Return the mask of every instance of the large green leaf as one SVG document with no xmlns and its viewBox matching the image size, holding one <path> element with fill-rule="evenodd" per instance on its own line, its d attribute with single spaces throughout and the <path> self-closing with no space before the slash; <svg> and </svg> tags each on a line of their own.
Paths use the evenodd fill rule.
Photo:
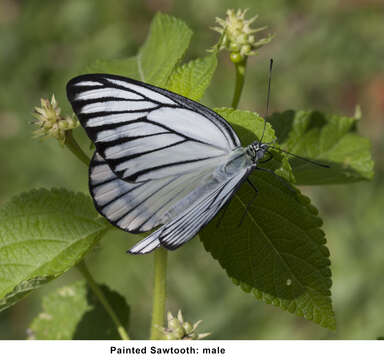
<svg viewBox="0 0 384 360">
<path fill-rule="evenodd" d="M 32 322 L 29 329 L 29 339 L 46 340 L 69 340 L 73 339 L 90 340 L 111 340 L 120 339 L 115 325 L 104 308 L 83 280 L 58 289 L 52 293 L 43 297 L 42 303 L 43 311 Z M 129 320 L 129 308 L 122 296 L 116 292 L 111 290 L 105 285 L 99 285 L 101 290 L 123 325 L 127 325 Z"/>
<path fill-rule="evenodd" d="M 175 69 L 168 82 L 167 89 L 196 101 L 200 100 L 209 84 L 215 71 L 217 64 L 216 54 L 212 54 L 202 58 L 196 59 L 182 65 Z"/>
<path fill-rule="evenodd" d="M 113 60 L 99 60 L 87 67 L 87 72 L 94 72 L 111 73 L 134 78 L 161 87 L 165 87 L 169 77 L 177 64 L 181 59 L 189 45 L 192 34 L 192 32 L 184 22 L 174 17 L 160 13 L 159 12 L 154 18 L 151 24 L 148 37 L 136 56 L 125 59 Z"/>
<path fill-rule="evenodd" d="M 79 193 L 75 193 L 62 189 L 47 190 L 42 189 L 20 194 L 0 209 L 0 310 L 7 308 L 35 288 L 65 272 L 81 260 L 84 256 L 95 244 L 105 232 L 110 227 L 104 219 L 99 218 L 89 197 Z"/>
<path fill-rule="evenodd" d="M 165 86 L 170 75 L 175 66 L 181 59 L 188 47 L 192 36 L 192 32 L 184 22 L 174 17 L 160 13 L 159 12 L 154 18 L 151 24 L 150 31 L 147 40 L 141 48 L 137 56 L 140 80 L 159 86 Z"/>
<path fill-rule="evenodd" d="M 290 161 L 297 184 L 302 185 L 337 184 L 348 183 L 371 179 L 373 175 L 373 161 L 371 157 L 371 148 L 369 140 L 356 133 L 357 119 L 349 117 L 332 115 L 326 115 L 316 111 L 285 111 L 287 112 L 273 114 L 268 120 L 272 125 L 282 149 L 312 159 L 329 164 L 331 168 L 324 168 L 293 158 Z"/>
<path fill-rule="evenodd" d="M 325 327 L 335 329 L 335 320 L 330 297 L 331 278 L 329 252 L 325 245 L 326 240 L 321 229 L 322 221 L 317 215 L 317 211 L 306 196 L 291 191 L 288 186 L 271 174 L 260 171 L 255 171 L 249 178 L 259 191 L 241 226 L 239 225 L 247 205 L 254 195 L 252 189 L 248 184 L 244 184 L 234 197 L 219 227 L 217 227 L 220 215 L 199 234 L 206 248 L 225 270 L 231 278 L 245 290 L 253 293 L 257 298 L 314 321 Z M 256 115 L 238 110 L 218 109 L 217 111 L 235 127 L 243 144 L 248 144 L 261 135 L 264 121 Z M 267 142 L 273 140 L 273 131 L 268 127 L 263 140 Z"/>
</svg>

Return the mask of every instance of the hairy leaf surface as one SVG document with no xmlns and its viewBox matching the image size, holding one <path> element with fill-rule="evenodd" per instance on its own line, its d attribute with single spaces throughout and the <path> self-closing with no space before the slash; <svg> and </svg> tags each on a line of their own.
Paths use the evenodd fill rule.
<svg viewBox="0 0 384 360">
<path fill-rule="evenodd" d="M 4 309 L 11 305 L 33 289 L 50 280 L 62 274 L 80 261 L 110 227 L 104 219 L 100 218 L 95 210 L 90 198 L 80 193 L 75 193 L 61 189 L 46 190 L 40 189 L 21 194 L 10 201 L 0 210 L 0 310 Z"/>
<path fill-rule="evenodd" d="M 212 54 L 203 58 L 199 58 L 186 63 L 179 67 L 177 67 L 170 77 L 167 87 L 171 91 L 189 98 L 195 101 L 199 101 L 203 95 L 211 80 L 216 68 L 217 64 L 216 54 Z"/>
</svg>

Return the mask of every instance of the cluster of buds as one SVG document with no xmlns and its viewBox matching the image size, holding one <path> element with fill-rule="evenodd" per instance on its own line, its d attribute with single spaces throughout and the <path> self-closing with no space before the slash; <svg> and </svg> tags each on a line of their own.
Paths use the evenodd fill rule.
<svg viewBox="0 0 384 360">
<path fill-rule="evenodd" d="M 65 132 L 69 130 L 73 129 L 79 126 L 78 120 L 73 117 L 66 116 L 65 118 L 61 116 L 61 110 L 59 107 L 53 94 L 51 100 L 41 98 L 41 107 L 35 107 L 35 111 L 33 115 L 35 119 L 34 119 L 33 123 L 39 128 L 34 131 L 34 137 L 49 136 L 55 138 L 63 145 L 65 141 Z"/>
<path fill-rule="evenodd" d="M 231 54 L 231 61 L 235 63 L 243 61 L 245 57 L 255 54 L 257 49 L 268 43 L 272 40 L 273 36 L 269 34 L 267 37 L 256 40 L 255 34 L 266 29 L 266 27 L 262 27 L 254 29 L 251 28 L 251 24 L 256 20 L 258 16 L 254 16 L 253 18 L 246 20 L 245 17 L 247 10 L 238 9 L 236 12 L 233 10 L 227 10 L 225 20 L 220 18 L 216 18 L 216 22 L 220 25 L 212 28 L 222 35 L 218 45 L 218 50 L 227 49 Z"/>
<path fill-rule="evenodd" d="M 176 318 L 169 311 L 167 315 L 168 324 L 167 328 L 160 328 L 166 340 L 199 340 L 204 338 L 210 335 L 210 333 L 205 333 L 199 334 L 195 331 L 201 322 L 201 320 L 197 321 L 194 325 L 188 322 L 184 322 L 182 314 L 180 309 Z"/>
</svg>

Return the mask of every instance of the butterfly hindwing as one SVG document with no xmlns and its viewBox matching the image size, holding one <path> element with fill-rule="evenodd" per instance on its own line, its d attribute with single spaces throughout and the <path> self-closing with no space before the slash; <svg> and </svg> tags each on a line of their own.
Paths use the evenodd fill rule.
<svg viewBox="0 0 384 360">
<path fill-rule="evenodd" d="M 172 212 L 182 211 L 191 204 L 197 200 L 199 195 L 195 189 L 202 189 L 206 180 L 215 171 L 216 167 L 207 168 L 203 167 L 194 173 L 175 175 L 164 178 L 135 183 L 129 183 L 117 177 L 109 167 L 105 160 L 97 153 L 95 153 L 90 164 L 89 179 L 89 187 L 96 209 L 113 224 L 125 231 L 136 233 L 145 232 L 150 230 L 159 225 L 166 223 L 171 217 L 175 216 L 170 214 L 171 209 L 178 205 Z M 181 202 L 186 197 L 188 201 Z"/>
<path fill-rule="evenodd" d="M 250 172 L 250 168 L 245 168 L 236 175 L 219 184 L 214 191 L 208 193 L 204 196 L 192 206 L 186 209 L 174 219 L 157 230 L 130 249 L 129 252 L 133 254 L 144 254 L 151 251 L 156 247 L 160 245 L 170 250 L 174 250 L 194 237 L 223 207 L 231 198 Z"/>
</svg>

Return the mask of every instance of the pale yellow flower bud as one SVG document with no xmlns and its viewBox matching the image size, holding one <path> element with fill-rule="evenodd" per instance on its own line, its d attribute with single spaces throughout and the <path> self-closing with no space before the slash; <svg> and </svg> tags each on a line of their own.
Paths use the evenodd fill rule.
<svg viewBox="0 0 384 360">
<path fill-rule="evenodd" d="M 246 20 L 245 17 L 247 10 L 238 9 L 236 12 L 233 10 L 227 10 L 225 19 L 216 18 L 216 21 L 219 26 L 212 27 L 212 29 L 220 33 L 222 36 L 219 42 L 212 50 L 221 50 L 225 49 L 231 51 L 231 58 L 237 62 L 241 59 L 256 53 L 255 50 L 270 42 L 272 40 L 273 36 L 269 34 L 268 36 L 257 40 L 254 34 L 267 28 L 263 27 L 252 29 L 251 24 L 257 19 L 257 15 L 250 19 Z"/>
<path fill-rule="evenodd" d="M 173 313 L 168 312 L 167 317 L 168 323 L 167 328 L 160 328 L 164 336 L 164 339 L 173 340 L 193 340 L 202 339 L 210 335 L 210 333 L 206 333 L 200 334 L 196 332 L 197 326 L 201 323 L 201 319 L 192 326 L 189 322 L 184 321 L 181 311 L 180 309 L 176 318 L 171 314 Z"/>
<path fill-rule="evenodd" d="M 41 98 L 41 107 L 35 107 L 35 111 L 33 115 L 34 119 L 33 123 L 39 128 L 34 131 L 34 137 L 38 137 L 47 136 L 56 138 L 62 145 L 65 141 L 65 132 L 73 129 L 79 126 L 78 120 L 73 117 L 66 116 L 65 118 L 61 116 L 61 110 L 53 94 L 50 101 L 47 99 Z"/>
</svg>

